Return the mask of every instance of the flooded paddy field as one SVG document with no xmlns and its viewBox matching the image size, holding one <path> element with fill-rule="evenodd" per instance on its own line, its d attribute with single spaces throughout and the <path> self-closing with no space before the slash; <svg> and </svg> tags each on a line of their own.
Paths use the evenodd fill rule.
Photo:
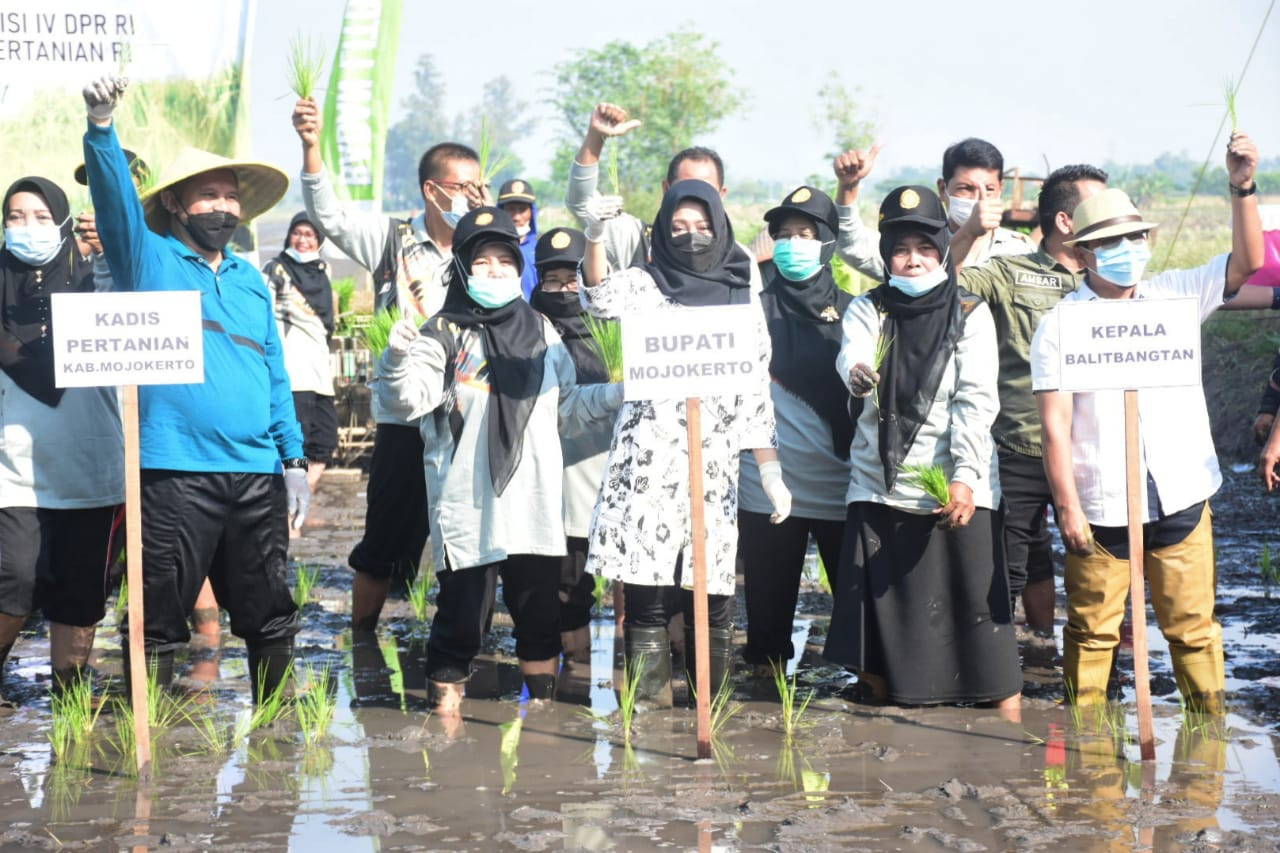
<svg viewBox="0 0 1280 853">
<path fill-rule="evenodd" d="M 1157 760 L 1138 762 L 1130 654 L 1121 654 L 1122 701 L 1107 713 L 1087 718 L 1064 708 L 1053 648 L 1027 645 L 1024 719 L 1014 724 L 987 709 L 875 707 L 854 702 L 850 675 L 821 661 L 829 600 L 811 583 L 802 595 L 793 672 L 803 694 L 815 691 L 796 734 L 787 738 L 775 684 L 736 669 L 733 705 L 715 740 L 715 758 L 697 761 L 692 710 L 639 712 L 627 746 L 616 713 L 621 647 L 607 597 L 594 624 L 591 659 L 562 671 L 555 703 L 530 703 L 523 696 L 508 619 L 500 612 L 457 720 L 427 713 L 422 661 L 426 632 L 406 600 L 389 601 L 376 639 L 354 642 L 348 628 L 350 573 L 344 561 L 363 524 L 363 479 L 326 475 L 304 535 L 292 548 L 293 564 L 320 570 L 296 645 L 300 688 L 329 668 L 325 688 L 336 701 L 333 725 L 311 743 L 290 717 L 251 730 L 244 645 L 226 633 L 211 700 L 154 734 L 152 778 L 139 783 L 119 751 L 112 711 L 104 711 L 85 747 L 53 754 L 45 629 L 33 622 L 16 647 L 6 681 L 20 706 L 0 721 L 0 849 L 344 850 L 909 850 L 1280 850 L 1280 590 L 1266 588 L 1259 568 L 1264 542 L 1275 533 L 1277 498 L 1262 495 L 1251 472 L 1232 473 L 1213 505 L 1218 536 L 1219 610 L 1226 637 L 1230 711 L 1223 725 L 1183 718 L 1163 644 L 1150 615 Z M 99 633 L 95 665 L 105 679 L 120 672 L 120 645 L 111 615 Z M 196 651 L 184 669 L 186 685 L 210 663 Z"/>
</svg>

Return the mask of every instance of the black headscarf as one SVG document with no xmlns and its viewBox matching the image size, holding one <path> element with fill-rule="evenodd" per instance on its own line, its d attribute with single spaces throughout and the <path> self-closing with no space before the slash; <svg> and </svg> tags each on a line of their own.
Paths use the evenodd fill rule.
<svg viewBox="0 0 1280 853">
<path fill-rule="evenodd" d="M 892 490 L 901 465 L 929 413 L 947 365 L 955 351 L 963 329 L 963 309 L 955 269 L 948 256 L 949 235 L 944 218 L 923 220 L 921 210 L 930 213 L 942 206 L 933 191 L 923 187 L 905 187 L 892 191 L 881 207 L 880 250 L 885 269 L 885 283 L 868 294 L 886 316 L 882 327 L 884 338 L 890 342 L 879 372 L 879 447 L 886 487 Z M 946 265 L 948 279 L 921 296 L 912 297 L 888 285 L 893 247 L 903 234 L 920 233 L 937 248 Z M 902 213 L 901 200 L 917 194 L 909 215 Z"/>
<path fill-rule="evenodd" d="M 588 327 L 577 291 L 545 292 L 542 285 L 545 274 L 552 269 L 572 269 L 574 273 L 585 252 L 585 235 L 576 229 L 553 228 L 538 239 L 535 249 L 535 263 L 538 282 L 530 295 L 530 304 L 551 321 L 573 359 L 579 384 L 608 383 L 609 375 Z"/>
<path fill-rule="evenodd" d="M 522 458 L 524 431 L 541 390 L 544 375 L 546 345 L 540 315 L 519 296 L 503 307 L 487 309 L 473 300 L 466 287 L 466 276 L 480 247 L 497 242 L 510 250 L 522 272 L 523 259 L 516 230 L 509 216 L 498 208 L 484 207 L 469 212 L 458 224 L 454 233 L 453 260 L 445 273 L 446 299 L 436 316 L 464 328 L 476 328 L 483 337 L 490 386 L 488 440 L 490 479 L 496 495 L 502 495 Z M 421 328 L 422 333 L 440 339 L 449 354 L 457 348 L 448 333 L 432 318 Z"/>
<path fill-rule="evenodd" d="M 5 193 L 1 210 L 7 213 L 11 198 L 18 192 L 33 192 L 45 199 L 55 222 L 59 222 L 63 243 L 54 259 L 39 267 L 30 266 L 6 249 L 0 255 L 0 366 L 21 389 L 46 405 L 56 407 L 61 399 L 64 390 L 54 387 L 54 362 L 50 297 L 52 293 L 93 291 L 92 274 L 78 265 L 79 248 L 72 236 L 69 204 L 66 196 L 56 184 L 41 177 L 27 176 L 13 183 Z"/>
<path fill-rule="evenodd" d="M 724 210 L 719 192 L 704 181 L 690 179 L 676 182 L 667 191 L 653 225 L 651 236 L 651 262 L 646 267 L 660 291 L 678 303 L 688 306 L 702 306 L 750 303 L 750 268 L 752 260 L 734 241 L 732 227 Z M 691 255 L 676 248 L 671 235 L 671 224 L 676 207 L 685 199 L 698 200 L 706 206 L 714 233 L 713 243 L 705 254 Z"/>
<path fill-rule="evenodd" d="M 820 191 L 802 187 L 779 206 L 766 214 L 771 236 L 775 236 L 779 224 L 789 215 L 803 216 L 813 224 L 823 245 L 821 256 L 822 266 L 814 276 L 804 281 L 797 282 L 784 278 L 775 268 L 760 297 L 772 344 L 770 374 L 777 382 L 812 408 L 831 428 L 834 453 L 841 459 L 847 459 L 854 429 L 849 410 L 849 391 L 833 368 L 842 342 L 841 319 L 852 298 L 837 286 L 830 267 L 838 221 L 834 204 Z M 803 190 L 809 190 L 797 204 L 790 204 L 792 197 L 800 197 Z"/>
<path fill-rule="evenodd" d="M 311 308 L 321 320 L 328 334 L 332 335 L 334 328 L 334 313 L 333 296 L 328 264 L 319 258 L 309 262 L 300 262 L 283 251 L 275 258 L 284 268 L 293 283 L 303 295 Z M 290 248 L 292 231 L 300 223 L 310 224 L 316 232 L 319 246 L 323 244 L 325 238 L 304 211 L 296 214 L 291 220 L 285 237 L 284 246 L 286 250 Z"/>
</svg>

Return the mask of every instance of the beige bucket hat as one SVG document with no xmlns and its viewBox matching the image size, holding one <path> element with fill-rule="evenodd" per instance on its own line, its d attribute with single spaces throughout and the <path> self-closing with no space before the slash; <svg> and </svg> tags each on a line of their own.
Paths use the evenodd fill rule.
<svg viewBox="0 0 1280 853">
<path fill-rule="evenodd" d="M 188 147 L 182 150 L 174 160 L 163 170 L 153 186 L 140 196 L 148 226 L 154 232 L 163 234 L 168 231 L 169 214 L 161 202 L 161 193 L 196 175 L 213 170 L 231 170 L 236 176 L 239 186 L 242 222 L 247 222 L 268 211 L 278 203 L 288 189 L 289 179 L 285 172 L 275 166 L 259 162 L 235 160 L 195 148 Z"/>
<path fill-rule="evenodd" d="M 1072 215 L 1074 230 L 1073 238 L 1064 242 L 1066 246 L 1073 246 L 1080 242 L 1097 240 L 1150 230 L 1158 227 L 1158 223 L 1145 221 L 1126 193 L 1117 188 L 1108 188 L 1081 202 L 1075 209 Z"/>
</svg>

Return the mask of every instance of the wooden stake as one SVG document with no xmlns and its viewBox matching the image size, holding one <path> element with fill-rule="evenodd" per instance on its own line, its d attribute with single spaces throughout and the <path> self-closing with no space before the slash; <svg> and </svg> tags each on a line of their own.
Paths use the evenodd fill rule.
<svg viewBox="0 0 1280 853">
<path fill-rule="evenodd" d="M 687 398 L 686 403 L 689 455 L 691 527 L 691 547 L 693 558 L 694 588 L 693 592 L 696 672 L 695 681 L 697 720 L 697 754 L 699 759 L 712 758 L 711 737 L 711 711 L 712 691 L 709 654 L 709 613 L 706 556 L 706 537 L 702 474 L 700 411 L 700 398 Z"/>
<path fill-rule="evenodd" d="M 147 694 L 148 667 L 145 655 L 144 590 L 142 559 L 139 414 L 137 385 L 122 386 L 123 402 L 123 426 L 125 449 L 126 542 L 129 640 L 129 670 L 136 750 L 136 763 L 139 780 L 147 778 L 150 772 L 151 751 Z"/>
<path fill-rule="evenodd" d="M 1154 761 L 1155 754 L 1145 610 L 1144 558 L 1142 488 L 1140 459 L 1141 449 L 1139 431 L 1138 391 L 1125 390 L 1126 467 L 1127 481 L 1131 620 L 1133 637 L 1134 672 L 1141 757 L 1142 761 Z"/>
</svg>

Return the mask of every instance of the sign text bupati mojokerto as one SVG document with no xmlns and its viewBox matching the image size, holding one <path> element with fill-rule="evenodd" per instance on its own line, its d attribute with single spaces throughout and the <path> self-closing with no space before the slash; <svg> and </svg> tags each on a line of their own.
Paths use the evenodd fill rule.
<svg viewBox="0 0 1280 853">
<path fill-rule="evenodd" d="M 626 316 L 622 322 L 623 362 L 626 400 L 667 399 L 740 394 L 756 388 L 761 380 L 756 336 L 761 308 L 752 305 L 644 312 Z"/>
<path fill-rule="evenodd" d="M 1058 307 L 1060 358 L 1060 391 L 1086 391 L 1199 385 L 1201 381 L 1199 302 L 1192 297 L 1154 300 L 1136 299 L 1065 302 Z"/>
<path fill-rule="evenodd" d="M 201 302 L 199 291 L 152 291 L 137 293 L 61 293 L 51 295 L 56 387 L 200 383 L 204 381 Z"/>
</svg>

